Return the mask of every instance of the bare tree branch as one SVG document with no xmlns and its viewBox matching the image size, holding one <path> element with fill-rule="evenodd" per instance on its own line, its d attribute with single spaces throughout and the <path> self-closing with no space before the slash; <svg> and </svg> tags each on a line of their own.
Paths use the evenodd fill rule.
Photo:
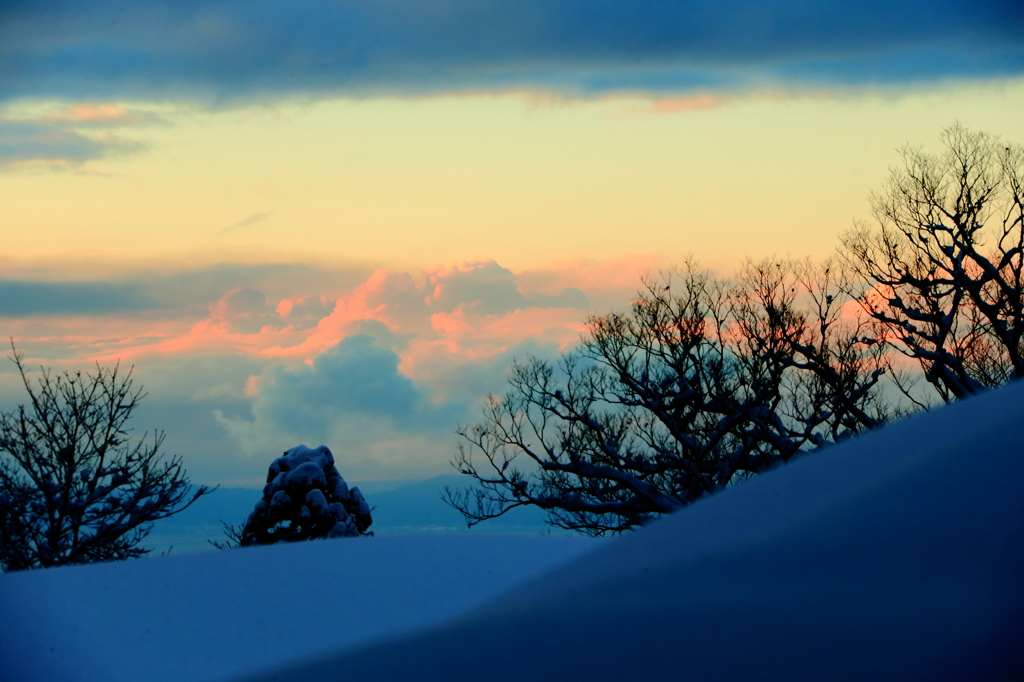
<svg viewBox="0 0 1024 682">
<path fill-rule="evenodd" d="M 444 499 L 463 514 L 470 526 L 528 504 L 546 510 L 553 525 L 594 535 L 635 527 L 793 457 L 797 453 L 883 423 L 887 414 L 876 387 L 884 370 L 879 349 L 858 339 L 865 323 L 849 328 L 837 318 L 842 294 L 832 279 L 821 280 L 810 264 L 767 261 L 747 264 L 736 282 L 721 281 L 691 263 L 645 282 L 628 313 L 591 316 L 582 344 L 553 364 L 534 358 L 513 365 L 508 393 L 488 400 L 483 422 L 458 429 L 463 442 L 452 465 L 475 481 L 474 487 L 445 490 Z M 816 313 L 800 312 L 797 297 L 818 296 Z"/>
<path fill-rule="evenodd" d="M 860 225 L 844 236 L 840 256 L 863 280 L 850 290 L 873 319 L 887 327 L 894 348 L 920 363 L 926 378 L 946 401 L 961 398 L 1024 375 L 1024 287 L 1024 230 L 1024 150 L 985 133 L 974 133 L 957 123 L 942 133 L 946 153 L 933 157 L 912 146 L 902 149 L 903 167 L 892 170 L 884 192 L 870 196 L 877 228 Z"/>
<path fill-rule="evenodd" d="M 11 413 L 0 413 L 0 563 L 6 571 L 138 557 L 150 551 L 139 546 L 154 522 L 185 509 L 213 489 L 190 484 L 178 456 L 165 461 L 159 451 L 165 437 L 161 431 L 132 442 L 127 422 L 145 394 L 133 387 L 132 372 L 121 375 L 119 365 L 110 370 L 97 365 L 96 374 L 68 373 L 54 376 L 45 368 L 34 386 L 12 340 L 13 361 L 19 371 L 30 402 Z"/>
</svg>

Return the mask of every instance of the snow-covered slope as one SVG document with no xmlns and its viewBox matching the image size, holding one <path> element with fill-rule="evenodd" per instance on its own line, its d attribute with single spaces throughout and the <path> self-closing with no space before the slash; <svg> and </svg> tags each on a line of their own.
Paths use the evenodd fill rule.
<svg viewBox="0 0 1024 682">
<path fill-rule="evenodd" d="M 223 680 L 443 622 L 595 546 L 585 538 L 467 534 L 457 535 L 351 538 L 24 572 L 0 575 L 0 679 L 4 682 L 119 682 Z"/>
<path fill-rule="evenodd" d="M 301 682 L 415 680 L 500 682 L 506 680 L 1024 680 L 1024 384 L 1020 383 L 917 417 L 821 452 L 695 505 L 638 532 L 610 542 L 469 614 L 439 627 L 257 676 L 252 681 Z"/>
<path fill-rule="evenodd" d="M 803 459 L 682 511 L 635 533 L 601 543 L 572 537 L 479 536 L 474 533 L 349 539 L 0 575 L 0 680 L 265 680 L 292 681 L 656 679 L 715 680 L 1024 680 L 1024 455 L 1024 383 L 917 417 Z"/>
</svg>

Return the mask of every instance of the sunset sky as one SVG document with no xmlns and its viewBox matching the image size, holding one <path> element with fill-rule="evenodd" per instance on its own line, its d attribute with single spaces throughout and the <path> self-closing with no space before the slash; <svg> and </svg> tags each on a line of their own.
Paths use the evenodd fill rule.
<svg viewBox="0 0 1024 682">
<path fill-rule="evenodd" d="M 954 121 L 1024 143 L 1024 11 L 1017 2 L 933 1 L 824 3 L 809 0 L 686 2 L 587 0 L 364 0 L 81 2 L 35 0 L 0 6 L 0 328 L 34 364 L 74 370 L 94 363 L 131 365 L 149 394 L 133 423 L 139 431 L 165 429 L 167 452 L 181 455 L 195 482 L 259 485 L 272 458 L 296 444 L 331 446 L 343 476 L 354 481 L 423 478 L 449 471 L 457 424 L 475 421 L 487 392 L 501 393 L 513 358 L 553 357 L 579 339 L 585 315 L 627 305 L 642 275 L 691 256 L 726 274 L 747 256 L 828 256 L 855 220 L 871 218 L 866 195 L 879 188 L 907 142 L 937 151 L 939 132 Z M 0 408 L 25 400 L 12 364 L 0 364 Z"/>
</svg>

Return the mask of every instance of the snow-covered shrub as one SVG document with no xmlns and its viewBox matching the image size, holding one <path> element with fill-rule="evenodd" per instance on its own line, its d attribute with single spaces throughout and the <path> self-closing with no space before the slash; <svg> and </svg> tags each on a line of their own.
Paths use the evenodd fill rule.
<svg viewBox="0 0 1024 682">
<path fill-rule="evenodd" d="M 256 505 L 239 534 L 239 544 L 245 546 L 271 544 L 279 542 L 366 535 L 372 522 L 369 506 L 358 488 L 349 488 L 337 469 L 331 451 L 322 445 L 315 449 L 300 445 L 287 451 L 270 465 L 262 499 Z"/>
</svg>

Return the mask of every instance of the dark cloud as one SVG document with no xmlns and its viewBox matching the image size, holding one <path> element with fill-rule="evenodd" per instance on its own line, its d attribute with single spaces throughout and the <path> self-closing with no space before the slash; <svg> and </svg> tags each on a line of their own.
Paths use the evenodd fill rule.
<svg viewBox="0 0 1024 682">
<path fill-rule="evenodd" d="M 97 158 L 114 154 L 130 153 L 144 149 L 144 145 L 136 141 L 125 140 L 111 135 L 99 137 L 88 136 L 70 128 L 67 122 L 42 120 L 0 120 L 0 167 L 27 161 L 43 161 L 75 165 Z"/>
<path fill-rule="evenodd" d="M 176 311 L 190 314 L 197 319 L 206 318 L 210 304 L 219 301 L 226 293 L 240 287 L 259 290 L 275 303 L 287 297 L 315 294 L 335 298 L 346 293 L 366 279 L 372 270 L 358 266 L 345 269 L 332 269 L 300 264 L 224 264 L 170 271 L 137 270 L 103 280 L 74 280 L 54 281 L 55 270 L 24 271 L 21 278 L 0 279 L 0 317 L 22 317 L 76 314 L 98 314 L 153 311 Z M 309 316 L 315 312 L 311 301 L 306 301 L 306 307 L 295 311 L 295 315 Z M 330 313 L 329 306 L 322 314 Z"/>
<path fill-rule="evenodd" d="M 44 315 L 91 314 L 100 314 L 149 310 L 164 307 L 145 292 L 129 285 L 100 282 L 37 282 L 10 280 L 0 280 L 0 317 L 23 317 Z"/>
<path fill-rule="evenodd" d="M 0 97 L 189 97 L 216 101 L 284 94 L 411 92 L 504 87 L 537 87 L 572 92 L 737 87 L 768 81 L 858 83 L 1021 73 L 1024 69 L 1024 10 L 1018 0 L 867 0 L 857 3 L 825 3 L 818 0 L 703 0 L 687 2 L 664 0 L 407 0 L 292 0 L 109 2 L 7 1 L 0 12 Z"/>
<path fill-rule="evenodd" d="M 65 167 L 74 167 L 96 158 L 137 152 L 145 149 L 147 145 L 137 140 L 126 139 L 115 133 L 115 129 L 142 126 L 167 125 L 166 121 L 156 114 L 128 109 L 108 104 L 81 103 L 50 111 L 47 115 L 34 118 L 0 118 L 0 168 L 15 166 L 22 162 L 39 161 Z"/>
<path fill-rule="evenodd" d="M 452 431 L 468 414 L 466 405 L 456 402 L 434 405 L 420 388 L 398 370 L 400 358 L 393 350 L 370 336 L 352 335 L 313 359 L 312 364 L 290 368 L 280 365 L 270 366 L 259 378 L 250 416 L 231 417 L 219 409 L 213 412 L 217 421 L 244 452 L 256 456 L 301 444 L 328 444 L 351 470 L 368 477 L 379 476 L 393 467 L 407 471 L 437 472 L 442 470 L 450 454 Z"/>
<path fill-rule="evenodd" d="M 334 347 L 313 359 L 312 365 L 304 365 L 292 370 L 279 366 L 273 367 L 261 384 L 256 412 L 266 418 L 293 428 L 305 428 L 320 434 L 325 432 L 330 421 L 340 413 L 347 414 L 357 413 L 391 417 L 399 428 L 407 427 L 413 422 L 422 423 L 419 413 L 434 413 L 433 409 L 422 397 L 412 381 L 398 371 L 399 357 L 393 350 L 380 346 L 371 336 L 356 335 L 347 337 Z"/>
<path fill-rule="evenodd" d="M 374 270 L 370 267 L 359 265 L 335 269 L 295 263 L 266 263 L 256 264 L 223 263 L 209 266 L 169 271 L 144 270 L 129 273 L 120 278 L 125 282 L 150 292 L 153 298 L 169 306 L 177 307 L 194 306 L 205 312 L 208 305 L 229 291 L 240 286 L 261 291 L 269 301 L 278 301 L 290 296 L 316 294 L 336 298 L 347 293 L 364 281 Z"/>
<path fill-rule="evenodd" d="M 479 315 L 507 313 L 518 309 L 572 307 L 585 310 L 590 306 L 586 295 L 577 288 L 566 288 L 557 295 L 534 294 L 528 297 L 519 290 L 516 275 L 493 260 L 485 259 L 450 265 L 428 273 L 425 281 L 426 309 L 430 312 L 452 312 L 461 308 Z"/>
</svg>

